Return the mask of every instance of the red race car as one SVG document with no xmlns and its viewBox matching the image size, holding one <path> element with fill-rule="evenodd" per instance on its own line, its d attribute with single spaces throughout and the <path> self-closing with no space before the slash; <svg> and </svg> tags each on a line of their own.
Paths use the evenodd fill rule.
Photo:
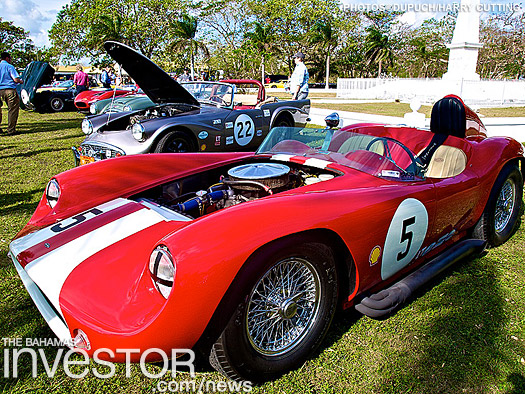
<svg viewBox="0 0 525 394">
<path fill-rule="evenodd" d="M 80 93 L 75 97 L 74 102 L 75 107 L 81 112 L 89 113 L 90 105 L 95 102 L 100 100 L 109 99 L 113 97 L 117 97 L 129 95 L 135 93 L 129 89 L 98 89 L 87 90 Z"/>
<path fill-rule="evenodd" d="M 92 354 L 98 349 L 111 349 L 103 356 L 114 361 L 126 361 L 118 349 L 162 350 L 194 348 L 208 353 L 211 365 L 232 379 L 267 380 L 300 366 L 323 340 L 338 304 L 376 318 L 388 314 L 409 297 L 414 290 L 457 261 L 481 253 L 487 244 L 494 247 L 506 241 L 519 225 L 523 192 L 523 146 L 511 138 L 487 138 L 481 120 L 456 96 L 448 96 L 434 105 L 430 130 L 380 124 L 354 124 L 338 130 L 338 116 L 327 117 L 327 129 L 275 127 L 255 153 L 193 153 L 126 156 L 77 168 L 52 177 L 31 220 L 10 244 L 10 256 L 32 298 L 57 336 Z M 131 360 L 139 361 L 139 353 L 131 355 Z"/>
</svg>

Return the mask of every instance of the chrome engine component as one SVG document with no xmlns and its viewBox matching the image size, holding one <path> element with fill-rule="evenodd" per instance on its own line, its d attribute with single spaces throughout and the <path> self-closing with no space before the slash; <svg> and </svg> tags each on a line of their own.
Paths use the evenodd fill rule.
<svg viewBox="0 0 525 394">
<path fill-rule="evenodd" d="M 162 117 L 171 117 L 177 114 L 188 111 L 187 106 L 181 105 L 163 105 L 147 109 L 137 114 L 130 116 L 129 121 L 129 127 L 136 123 L 139 123 L 146 120 Z"/>
<path fill-rule="evenodd" d="M 263 185 L 271 189 L 277 189 L 286 186 L 289 182 L 289 178 L 290 168 L 284 164 L 274 163 L 252 163 L 235 167 L 229 170 L 228 173 L 232 181 L 238 181 L 238 184 L 231 184 L 232 188 L 242 190 L 260 190 L 260 188 L 255 184 L 255 182 Z M 246 180 L 246 183 L 241 182 Z"/>
<path fill-rule="evenodd" d="M 200 173 L 165 184 L 140 194 L 138 198 L 144 198 L 191 218 L 196 218 L 218 210 L 302 186 L 333 179 L 336 175 L 332 172 L 321 170 L 309 169 L 293 163 L 287 165 L 279 163 L 264 162 L 239 165 L 228 169 L 228 167 Z"/>
</svg>

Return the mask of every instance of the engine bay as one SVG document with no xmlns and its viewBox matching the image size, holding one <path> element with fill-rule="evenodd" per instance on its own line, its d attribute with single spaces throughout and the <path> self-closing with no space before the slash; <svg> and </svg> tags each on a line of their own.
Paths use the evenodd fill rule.
<svg viewBox="0 0 525 394">
<path fill-rule="evenodd" d="M 253 162 L 245 164 L 216 168 L 167 183 L 148 190 L 132 197 L 132 199 L 144 199 L 194 219 L 221 209 L 311 184 L 330 180 L 339 175 L 335 172 L 302 166 L 294 163 L 283 164 L 276 162 Z"/>
<path fill-rule="evenodd" d="M 127 128 L 130 129 L 134 124 L 142 122 L 146 120 L 164 117 L 171 117 L 183 113 L 187 112 L 195 108 L 187 104 L 166 104 L 153 107 L 147 109 L 134 114 L 130 116 L 129 121 Z"/>
</svg>

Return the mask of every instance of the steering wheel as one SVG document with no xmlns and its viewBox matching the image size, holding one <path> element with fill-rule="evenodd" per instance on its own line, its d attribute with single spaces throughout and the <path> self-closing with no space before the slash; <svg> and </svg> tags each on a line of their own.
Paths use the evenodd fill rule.
<svg viewBox="0 0 525 394">
<path fill-rule="evenodd" d="M 365 149 L 369 151 L 380 154 L 378 152 L 374 152 L 371 148 L 376 142 L 381 141 L 381 142 L 383 146 L 383 154 L 381 155 L 392 161 L 393 161 L 390 150 L 388 146 L 388 141 L 383 137 L 375 137 L 368 143 Z"/>
<path fill-rule="evenodd" d="M 399 169 L 404 173 L 408 174 L 410 170 L 414 175 L 418 175 L 417 171 L 412 168 L 416 161 L 412 153 L 405 145 L 398 141 L 388 137 L 374 137 L 368 144 L 366 148 L 367 151 L 370 151 L 370 149 L 375 142 L 380 141 L 382 142 L 384 149 L 383 156 L 389 160 Z M 403 168 L 396 163 L 392 156 L 391 151 L 388 145 L 389 140 L 395 144 L 401 147 L 408 155 L 412 164 L 406 169 Z"/>
<path fill-rule="evenodd" d="M 221 105 L 228 106 L 229 104 L 225 101 L 223 97 L 218 95 L 214 95 L 210 97 L 210 101 L 214 101 L 220 103 Z"/>
</svg>

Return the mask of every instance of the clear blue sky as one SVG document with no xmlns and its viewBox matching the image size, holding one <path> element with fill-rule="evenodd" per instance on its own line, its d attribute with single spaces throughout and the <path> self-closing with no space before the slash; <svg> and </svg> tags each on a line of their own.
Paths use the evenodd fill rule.
<svg viewBox="0 0 525 394">
<path fill-rule="evenodd" d="M 30 37 L 37 46 L 49 46 L 49 41 L 47 36 L 47 32 L 55 21 L 57 13 L 62 7 L 70 2 L 70 0 L 0 0 L 0 16 L 3 20 L 12 21 L 15 25 L 23 28 L 30 33 Z"/>
</svg>

